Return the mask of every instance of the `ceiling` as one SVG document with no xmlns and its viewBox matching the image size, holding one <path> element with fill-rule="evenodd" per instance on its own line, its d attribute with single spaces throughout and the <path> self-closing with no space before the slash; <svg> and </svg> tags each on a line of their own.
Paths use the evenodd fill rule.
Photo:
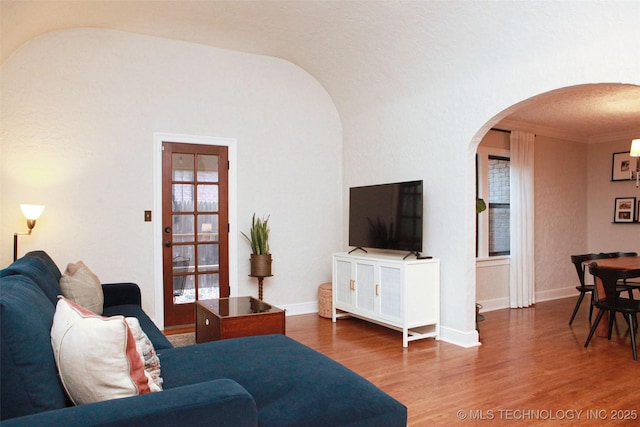
<svg viewBox="0 0 640 427">
<path fill-rule="evenodd" d="M 325 87 L 340 109 L 348 105 L 348 98 L 355 98 L 351 86 L 367 70 L 375 70 L 397 81 L 402 80 L 397 74 L 402 58 L 435 57 L 443 47 L 443 37 L 450 43 L 469 43 L 444 24 L 463 9 L 472 8 L 472 3 L 423 1 L 408 2 L 355 0 L 349 1 L 293 1 L 289 0 L 253 1 L 189 0 L 175 1 L 99 1 L 95 0 L 45 1 L 1 0 L 1 62 L 5 61 L 16 49 L 33 38 L 51 31 L 83 27 L 105 28 L 208 45 L 216 47 L 283 58 L 305 69 Z M 640 131 L 640 87 L 620 84 L 599 84 L 571 87 L 548 93 L 523 102 L 503 123 L 516 122 L 549 129 L 585 142 L 608 136 Z M 416 75 L 425 70 L 405 62 L 404 72 L 413 67 Z M 417 51 L 416 55 L 406 55 L 408 50 Z M 397 92 L 400 84 L 392 89 Z"/>
<path fill-rule="evenodd" d="M 507 117 L 505 123 L 511 121 L 530 124 L 537 128 L 549 129 L 550 133 L 559 132 L 573 136 L 588 142 L 597 142 L 601 139 L 617 135 L 626 136 L 630 134 L 640 138 L 640 86 L 615 84 L 593 84 L 565 88 L 535 97 L 527 102 L 519 109 Z"/>
</svg>

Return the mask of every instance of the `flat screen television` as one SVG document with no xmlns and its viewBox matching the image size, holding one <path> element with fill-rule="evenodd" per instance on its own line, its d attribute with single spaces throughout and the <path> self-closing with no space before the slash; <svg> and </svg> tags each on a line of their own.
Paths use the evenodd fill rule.
<svg viewBox="0 0 640 427">
<path fill-rule="evenodd" d="M 350 188 L 349 197 L 349 246 L 361 249 L 370 248 L 396 250 L 415 252 L 417 256 L 422 251 L 423 235 L 422 229 L 423 219 L 423 181 L 413 181 L 356 187 Z"/>
</svg>

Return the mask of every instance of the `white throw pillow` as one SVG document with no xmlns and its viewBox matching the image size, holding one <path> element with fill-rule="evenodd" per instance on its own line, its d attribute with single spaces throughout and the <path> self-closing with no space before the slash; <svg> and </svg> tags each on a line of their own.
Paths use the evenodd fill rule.
<svg viewBox="0 0 640 427">
<path fill-rule="evenodd" d="M 76 263 L 69 263 L 65 271 L 60 280 L 60 285 L 63 295 L 79 305 L 92 311 L 93 313 L 101 315 L 103 312 L 104 296 L 101 284 L 98 278 L 81 260 Z"/>
<path fill-rule="evenodd" d="M 63 385 L 72 402 L 77 405 L 117 398 L 133 396 L 153 391 L 149 384 L 149 379 L 145 372 L 142 356 L 138 353 L 135 340 L 128 324 L 123 316 L 101 317 L 63 297 L 59 297 L 51 331 L 51 340 L 55 358 Z"/>
</svg>

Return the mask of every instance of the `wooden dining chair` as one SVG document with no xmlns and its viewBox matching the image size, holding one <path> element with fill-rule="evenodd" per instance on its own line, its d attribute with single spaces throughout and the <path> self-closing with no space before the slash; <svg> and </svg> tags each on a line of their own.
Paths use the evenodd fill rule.
<svg viewBox="0 0 640 427">
<path fill-rule="evenodd" d="M 575 288 L 580 292 L 568 325 L 571 325 L 577 313 L 586 294 L 590 294 L 591 298 L 589 312 L 589 321 L 592 321 L 593 305 L 593 292 L 594 286 L 590 284 L 585 284 L 585 275 L 586 267 L 584 263 L 587 261 L 605 258 L 610 258 L 610 254 L 602 253 L 597 254 L 593 253 L 588 254 L 576 255 L 571 255 L 571 261 L 574 265 L 579 279 L 579 285 Z"/>
<path fill-rule="evenodd" d="M 616 313 L 622 313 L 629 327 L 629 333 L 631 340 L 633 359 L 637 361 L 636 338 L 635 340 L 638 323 L 637 315 L 640 311 L 640 301 L 629 298 L 621 297 L 618 288 L 618 281 L 625 278 L 628 272 L 616 269 L 598 267 L 596 262 L 589 264 L 589 271 L 594 277 L 596 281 L 592 295 L 593 297 L 593 304 L 599 311 L 591 328 L 584 346 L 586 348 L 589 344 L 605 312 L 609 313 L 608 339 L 610 340 L 612 335 L 612 329 Z M 605 292 L 601 296 L 600 288 Z"/>
<path fill-rule="evenodd" d="M 633 257 L 638 256 L 638 252 L 613 252 L 609 253 L 610 257 L 614 258 L 623 257 Z M 625 279 L 621 281 L 625 285 L 637 288 L 640 288 L 640 280 L 636 279 L 631 279 L 629 280 Z"/>
<path fill-rule="evenodd" d="M 612 258 L 623 257 L 638 256 L 637 252 L 609 252 L 611 253 L 607 253 L 608 256 Z"/>
</svg>

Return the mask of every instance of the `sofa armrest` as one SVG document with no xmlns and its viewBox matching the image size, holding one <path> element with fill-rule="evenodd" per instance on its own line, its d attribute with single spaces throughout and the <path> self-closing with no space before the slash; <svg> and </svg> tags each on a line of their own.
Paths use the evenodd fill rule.
<svg viewBox="0 0 640 427">
<path fill-rule="evenodd" d="M 141 293 L 138 285 L 134 283 L 112 283 L 108 284 L 102 284 L 102 286 L 104 297 L 104 306 L 107 307 L 111 306 L 133 304 L 141 306 Z"/>
<path fill-rule="evenodd" d="M 153 425 L 172 426 L 207 426 L 254 427 L 258 425 L 257 410 L 254 398 L 241 386 L 231 379 L 218 379 L 197 384 L 184 386 L 139 396 L 110 400 L 96 403 L 65 408 L 7 420 L 1 423 L 2 427 L 20 426 L 47 427 L 57 425 L 68 427 L 101 427 Z"/>
</svg>

